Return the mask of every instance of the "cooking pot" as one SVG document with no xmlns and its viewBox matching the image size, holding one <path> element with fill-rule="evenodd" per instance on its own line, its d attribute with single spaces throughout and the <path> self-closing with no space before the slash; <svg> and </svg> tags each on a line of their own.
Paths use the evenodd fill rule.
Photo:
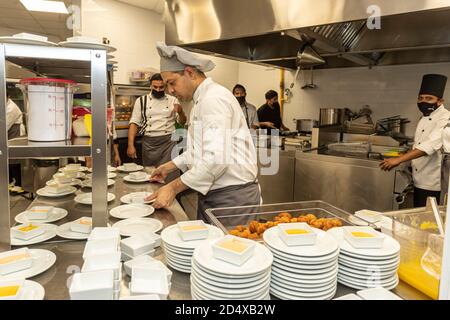
<svg viewBox="0 0 450 320">
<path fill-rule="evenodd" d="M 318 122 L 317 120 L 307 119 L 294 119 L 294 121 L 296 124 L 296 131 L 303 133 L 311 133 L 313 128 L 318 126 Z"/>
<path fill-rule="evenodd" d="M 337 125 L 342 125 L 344 124 L 345 116 L 345 109 L 335 108 L 321 108 L 320 111 L 320 121 L 319 119 L 320 126 Z"/>
</svg>

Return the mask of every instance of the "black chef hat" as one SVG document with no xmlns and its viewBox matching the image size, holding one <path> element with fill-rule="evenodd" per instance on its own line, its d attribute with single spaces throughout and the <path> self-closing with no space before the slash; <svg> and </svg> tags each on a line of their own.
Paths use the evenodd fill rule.
<svg viewBox="0 0 450 320">
<path fill-rule="evenodd" d="M 435 74 L 428 74 L 423 76 L 422 84 L 421 87 L 419 95 L 420 94 L 426 94 L 435 96 L 441 99 L 443 98 L 447 81 L 447 77 L 443 75 Z"/>
</svg>

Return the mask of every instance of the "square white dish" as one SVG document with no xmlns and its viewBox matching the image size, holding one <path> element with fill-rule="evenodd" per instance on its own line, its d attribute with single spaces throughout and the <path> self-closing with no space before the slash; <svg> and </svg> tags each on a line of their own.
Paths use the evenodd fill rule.
<svg viewBox="0 0 450 320">
<path fill-rule="evenodd" d="M 71 231 L 85 234 L 89 234 L 92 230 L 92 218 L 90 217 L 83 217 L 76 220 L 71 223 L 70 228 Z"/>
<path fill-rule="evenodd" d="M 138 234 L 124 239 L 120 242 L 120 246 L 122 251 L 129 256 L 136 257 L 152 251 L 155 247 L 156 243 L 154 238 L 145 234 Z"/>
<path fill-rule="evenodd" d="M 30 224 L 25 224 L 17 226 L 11 228 L 11 235 L 15 238 L 26 241 L 30 240 L 43 234 L 46 232 L 46 229 L 41 226 L 37 224 L 36 224 L 28 223 Z"/>
<path fill-rule="evenodd" d="M 20 300 L 24 292 L 24 286 L 25 280 L 23 279 L 19 279 L 17 280 L 0 280 L 0 301 L 3 300 Z"/>
<path fill-rule="evenodd" d="M 355 248 L 360 249 L 377 249 L 382 248 L 385 237 L 383 234 L 376 231 L 370 227 L 358 227 L 348 226 L 343 228 L 344 230 L 344 238 L 349 244 Z"/>
<path fill-rule="evenodd" d="M 108 239 L 106 240 L 98 240 L 88 241 L 86 244 L 83 254 L 83 259 L 85 259 L 90 256 L 98 255 L 116 253 L 120 251 L 118 249 L 119 241 L 111 240 L 112 239 Z"/>
<path fill-rule="evenodd" d="M 142 255 L 128 260 L 123 264 L 125 273 L 131 277 L 132 273 L 132 268 L 135 266 L 143 265 L 144 264 L 159 261 L 154 258 L 148 255 Z"/>
<path fill-rule="evenodd" d="M 375 288 L 371 288 L 358 291 L 357 290 L 357 295 L 363 299 L 366 300 L 403 300 L 402 298 L 388 290 L 382 287 L 377 287 Z"/>
<path fill-rule="evenodd" d="M 89 256 L 85 259 L 82 267 L 81 272 L 86 272 L 106 270 L 112 270 L 114 273 L 114 280 L 120 280 L 122 264 L 121 261 L 121 255 L 119 251 L 114 253 L 104 254 Z"/>
<path fill-rule="evenodd" d="M 227 235 L 222 238 L 215 241 L 212 245 L 212 249 L 213 257 L 232 264 L 239 266 L 243 265 L 246 261 L 250 259 L 254 253 L 256 244 L 254 241 L 237 237 L 231 235 Z"/>
<path fill-rule="evenodd" d="M 166 272 L 162 269 L 154 269 L 138 266 L 132 267 L 132 279 L 130 283 L 130 289 L 131 295 L 148 294 L 157 294 L 161 300 L 166 300 L 169 293 L 169 289 L 167 281 L 167 277 Z"/>
<path fill-rule="evenodd" d="M 48 219 L 49 216 L 52 212 L 54 208 L 53 206 L 35 206 L 26 211 L 26 214 L 29 219 L 36 220 L 43 220 Z"/>
<path fill-rule="evenodd" d="M 114 282 L 114 274 L 112 270 L 104 270 L 102 271 L 97 271 L 81 273 L 76 273 L 73 275 L 71 284 L 69 290 L 71 300 L 113 300 Z"/>
<path fill-rule="evenodd" d="M 199 240 L 208 238 L 209 230 L 206 225 L 202 220 L 196 220 L 194 221 L 182 221 L 177 223 L 177 224 L 179 228 L 179 233 L 181 237 L 184 241 Z"/>
<path fill-rule="evenodd" d="M 111 239 L 115 241 L 120 240 L 120 233 L 119 229 L 115 228 L 107 227 L 97 227 L 93 229 L 88 238 L 89 241 L 96 240 L 106 240 Z"/>
<path fill-rule="evenodd" d="M 282 223 L 278 224 L 278 228 L 280 237 L 286 245 L 291 246 L 304 246 L 315 245 L 317 237 L 317 233 L 306 223 Z M 301 230 L 306 233 L 296 234 L 288 234 L 292 229 L 292 231 Z"/>
</svg>

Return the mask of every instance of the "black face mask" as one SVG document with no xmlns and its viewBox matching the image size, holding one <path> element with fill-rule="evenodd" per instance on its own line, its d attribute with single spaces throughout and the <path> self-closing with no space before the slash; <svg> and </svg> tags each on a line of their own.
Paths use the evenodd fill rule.
<svg viewBox="0 0 450 320">
<path fill-rule="evenodd" d="M 236 98 L 241 106 L 242 105 L 246 102 L 246 97 L 244 96 L 239 96 L 241 97 L 236 97 Z"/>
<path fill-rule="evenodd" d="M 164 91 L 160 91 L 152 90 L 152 92 L 151 92 L 153 97 L 156 99 L 161 99 L 165 96 L 165 92 Z"/>
<path fill-rule="evenodd" d="M 418 102 L 418 107 L 421 112 L 422 112 L 424 116 L 428 116 L 434 111 L 440 107 L 437 104 L 437 103 L 432 104 L 424 102 L 420 102 L 419 104 Z"/>
</svg>

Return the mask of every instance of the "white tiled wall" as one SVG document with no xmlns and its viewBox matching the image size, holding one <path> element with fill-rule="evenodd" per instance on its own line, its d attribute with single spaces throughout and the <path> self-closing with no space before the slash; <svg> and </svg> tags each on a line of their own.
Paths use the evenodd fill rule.
<svg viewBox="0 0 450 320">
<path fill-rule="evenodd" d="M 313 82 L 317 85 L 317 89 L 301 90 L 302 85 L 310 79 L 309 71 L 301 74 L 293 90 L 293 98 L 285 105 L 283 120 L 288 127 L 295 129 L 292 119 L 308 118 L 319 119 L 319 108 L 330 107 L 347 107 L 355 111 L 359 110 L 363 105 L 369 105 L 373 112 L 373 119 L 375 120 L 385 117 L 399 115 L 409 118 L 411 122 L 407 127 L 407 135 L 413 135 L 417 122 L 421 115 L 417 108 L 416 101 L 422 77 L 425 73 L 437 73 L 446 74 L 450 79 L 450 63 L 443 63 L 439 64 L 429 64 L 366 68 L 354 68 L 321 70 L 315 71 Z M 279 70 L 241 63 L 239 70 L 239 81 L 248 89 L 248 100 L 258 107 L 264 103 L 264 94 L 267 90 L 272 89 L 279 91 L 280 74 Z M 450 82 L 449 80 L 445 96 L 450 110 Z M 286 72 L 286 88 L 292 81 L 294 73 Z"/>
</svg>

